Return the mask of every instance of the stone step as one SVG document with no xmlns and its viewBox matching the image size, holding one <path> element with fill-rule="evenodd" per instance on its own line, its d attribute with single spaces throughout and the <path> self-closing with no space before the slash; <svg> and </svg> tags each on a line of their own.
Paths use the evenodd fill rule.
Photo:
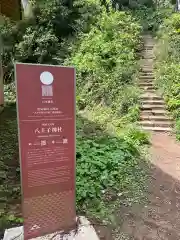
<svg viewBox="0 0 180 240">
<path fill-rule="evenodd" d="M 147 47 L 144 49 L 152 50 L 153 52 L 154 47 L 155 46 L 151 47 Z"/>
<path fill-rule="evenodd" d="M 153 51 L 152 52 L 152 53 L 145 51 L 147 52 L 143 51 L 145 52 L 141 52 L 141 55 L 146 56 L 154 56 Z"/>
<path fill-rule="evenodd" d="M 140 96 L 141 101 L 148 100 L 146 101 L 150 100 L 152 101 L 155 100 L 162 100 L 162 98 L 161 97 L 154 94 L 155 95 L 151 94 L 145 94 L 147 93 L 143 94 Z"/>
<path fill-rule="evenodd" d="M 154 63 L 153 60 L 145 60 L 141 59 L 140 62 L 146 64 L 146 63 L 150 63 L 153 64 Z"/>
<path fill-rule="evenodd" d="M 153 79 L 150 79 L 146 78 L 148 79 L 144 78 L 146 79 L 143 78 L 141 79 L 139 79 L 139 84 L 146 84 L 146 82 L 149 86 L 149 84 L 154 85 Z"/>
<path fill-rule="evenodd" d="M 150 56 L 148 57 L 154 57 L 154 54 L 153 53 L 141 52 L 142 57 L 143 56 L 148 56 L 146 57 Z"/>
<path fill-rule="evenodd" d="M 141 68 L 144 69 L 148 69 L 153 70 L 154 69 L 153 64 L 148 64 L 144 65 L 145 64 L 141 65 Z"/>
<path fill-rule="evenodd" d="M 152 50 L 153 52 L 154 46 L 153 44 L 152 46 L 150 45 L 148 46 L 144 46 L 144 49 L 147 50 Z"/>
<path fill-rule="evenodd" d="M 149 91 L 154 90 L 155 92 L 155 89 L 153 85 L 151 83 L 150 87 L 149 85 L 144 86 L 146 85 L 142 85 L 138 86 L 140 87 L 140 89 L 148 91 L 151 90 Z"/>
<path fill-rule="evenodd" d="M 153 52 L 153 51 L 149 49 L 145 49 L 145 48 L 141 51 L 144 52 Z M 144 45 L 144 47 L 148 46 L 150 45 Z"/>
<path fill-rule="evenodd" d="M 143 49 L 141 52 L 141 53 L 152 54 L 154 53 L 153 49 Z"/>
<path fill-rule="evenodd" d="M 143 84 L 141 85 L 145 84 L 150 85 L 150 84 L 154 86 L 154 84 L 152 80 L 153 79 L 140 79 L 139 83 L 140 85 Z"/>
<path fill-rule="evenodd" d="M 154 69 L 154 65 L 150 63 L 148 64 L 144 65 L 146 64 L 140 64 L 141 70 L 143 69 L 147 70 L 145 69 L 150 69 L 152 71 Z"/>
<path fill-rule="evenodd" d="M 141 55 L 143 59 L 154 59 L 154 55 Z M 150 62 L 149 64 L 151 64 Z"/>
<path fill-rule="evenodd" d="M 145 63 L 147 64 L 142 63 L 141 66 L 141 68 L 145 68 L 146 70 L 146 68 L 153 69 L 153 63 Z"/>
<path fill-rule="evenodd" d="M 169 117 L 165 116 L 152 115 L 144 114 L 146 113 L 141 113 L 140 118 L 140 120 L 145 121 L 172 121 L 172 119 L 168 116 Z"/>
<path fill-rule="evenodd" d="M 144 74 L 140 74 L 139 79 L 149 79 L 153 80 L 154 78 L 154 77 L 152 73 L 150 74 L 143 75 L 145 74 L 143 73 Z"/>
<path fill-rule="evenodd" d="M 153 82 L 151 81 L 141 81 L 140 83 L 139 81 L 139 86 L 153 86 Z"/>
<path fill-rule="evenodd" d="M 144 49 L 148 50 L 152 50 L 153 52 L 154 47 L 147 47 Z"/>
<path fill-rule="evenodd" d="M 142 36 L 143 38 L 143 40 L 149 39 L 148 40 L 150 39 L 153 40 L 152 35 L 148 33 L 146 33 Z"/>
<path fill-rule="evenodd" d="M 151 59 L 143 60 L 142 58 L 141 62 L 145 65 L 151 65 L 149 64 L 153 65 L 154 63 L 153 59 Z"/>
<path fill-rule="evenodd" d="M 143 63 L 142 61 L 142 63 L 144 67 L 149 66 L 153 66 L 154 62 L 153 63 L 153 59 L 147 59 L 146 61 L 145 59 Z"/>
<path fill-rule="evenodd" d="M 144 40 L 149 39 L 147 40 L 152 39 L 153 41 L 152 35 L 148 32 L 147 32 L 143 34 L 142 37 Z"/>
<path fill-rule="evenodd" d="M 141 55 L 143 59 L 154 59 L 154 55 L 150 55 L 145 54 Z"/>
<path fill-rule="evenodd" d="M 144 109 L 143 111 L 142 109 L 142 114 L 150 116 L 167 116 L 167 111 L 164 109 L 156 109 L 148 110 Z"/>
<path fill-rule="evenodd" d="M 143 39 L 145 42 L 147 38 L 147 41 L 151 40 L 154 41 L 154 39 L 153 39 L 151 34 L 146 33 L 146 34 L 143 35 Z"/>
<path fill-rule="evenodd" d="M 153 73 L 154 69 L 152 68 L 144 68 L 142 69 L 141 69 L 140 73 L 143 77 L 143 75 L 145 76 L 149 76 L 152 77 L 150 76 L 154 77 Z"/>
<path fill-rule="evenodd" d="M 139 83 L 139 88 L 143 90 L 143 89 L 146 90 L 151 90 L 155 89 L 152 83 Z"/>
<path fill-rule="evenodd" d="M 152 52 L 153 53 L 149 52 L 141 52 L 141 55 L 146 56 L 154 56 L 154 53 Z"/>
<path fill-rule="evenodd" d="M 154 59 L 154 56 L 142 56 L 143 59 Z"/>
<path fill-rule="evenodd" d="M 148 78 L 146 77 L 154 78 L 154 72 L 149 71 L 151 72 L 145 72 L 141 71 L 144 69 L 142 67 L 140 70 L 139 76 L 142 77 Z"/>
<path fill-rule="evenodd" d="M 139 84 L 138 84 L 140 88 L 141 89 L 145 89 L 146 90 L 151 89 L 149 90 L 155 89 L 155 88 L 152 82 L 150 81 L 148 82 L 147 80 L 146 82 L 142 81 L 143 82 L 139 82 Z"/>
<path fill-rule="evenodd" d="M 145 42 L 143 46 L 144 46 L 144 50 L 146 48 L 154 48 L 154 43 L 152 42 Z"/>
<path fill-rule="evenodd" d="M 145 84 L 150 85 L 154 85 L 154 81 L 153 80 L 155 79 L 151 78 L 145 78 L 139 77 L 139 84 L 141 85 Z"/>
<path fill-rule="evenodd" d="M 142 102 L 143 104 L 152 105 L 161 105 L 165 106 L 165 104 L 163 100 L 151 100 L 147 99 L 149 100 L 143 100 Z"/>
<path fill-rule="evenodd" d="M 142 51 L 141 53 L 142 55 L 146 55 L 148 56 L 151 55 L 149 56 L 154 55 L 154 52 L 153 51 L 149 51 L 145 50 L 147 51 Z"/>
<path fill-rule="evenodd" d="M 155 94 L 156 92 L 156 90 L 154 89 L 144 89 L 144 93 L 149 94 Z M 141 88 L 141 90 L 142 90 L 142 89 Z"/>
<path fill-rule="evenodd" d="M 152 68 L 148 67 L 143 67 L 142 69 L 141 67 L 141 72 L 144 73 L 152 73 L 153 71 L 153 66 Z"/>
<path fill-rule="evenodd" d="M 154 80 L 152 76 L 152 78 L 150 77 L 151 78 L 145 77 L 146 78 L 142 77 L 139 77 L 139 83 L 150 83 L 154 84 Z"/>
<path fill-rule="evenodd" d="M 151 45 L 154 45 L 155 41 L 154 43 L 154 39 L 150 38 L 148 38 L 144 40 L 144 45 L 149 45 L 147 46 Z"/>
<path fill-rule="evenodd" d="M 142 51 L 141 54 L 141 55 L 146 56 L 154 56 L 154 55 L 153 51 L 149 52 L 151 51 L 148 52 L 146 51 Z"/>
<path fill-rule="evenodd" d="M 143 47 L 149 46 L 147 47 L 152 46 L 154 47 L 154 41 L 149 39 L 147 42 L 147 40 L 145 41 L 143 46 L 145 46 Z"/>
<path fill-rule="evenodd" d="M 149 43 L 150 42 L 154 43 L 154 40 L 151 35 L 147 35 L 149 36 L 145 35 L 143 38 L 144 41 Z"/>
<path fill-rule="evenodd" d="M 157 104 L 158 105 L 154 104 L 142 104 L 141 107 L 142 110 L 165 110 L 165 106 Z"/>
<path fill-rule="evenodd" d="M 171 128 L 172 127 L 172 123 L 169 121 L 140 121 L 140 124 L 144 127 L 160 127 Z"/>
<path fill-rule="evenodd" d="M 147 127 L 143 127 L 142 126 L 143 130 L 148 131 L 163 132 L 170 132 L 173 130 L 169 127 L 149 127 L 145 126 Z"/>
</svg>

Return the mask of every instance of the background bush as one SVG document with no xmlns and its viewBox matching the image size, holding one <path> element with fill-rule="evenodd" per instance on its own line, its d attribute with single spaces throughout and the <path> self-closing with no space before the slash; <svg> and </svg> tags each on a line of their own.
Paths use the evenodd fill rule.
<svg viewBox="0 0 180 240">
<path fill-rule="evenodd" d="M 158 34 L 159 40 L 159 44 L 156 51 L 157 58 L 156 71 L 156 84 L 161 90 L 167 103 L 168 108 L 170 112 L 171 112 L 176 124 L 176 131 L 177 137 L 180 141 L 180 126 L 179 122 L 180 114 L 180 86 L 179 82 L 180 76 L 180 15 L 176 13 L 172 13 L 163 23 L 160 29 Z"/>
<path fill-rule="evenodd" d="M 95 3 L 97 1 L 86 1 L 75 1 L 73 7 L 69 9 L 64 0 L 53 0 L 49 1 L 42 1 L 38 4 L 35 4 L 33 8 L 33 17 L 21 21 L 17 23 L 12 22 L 8 19 L 6 19 L 5 24 L 0 26 L 0 30 L 4 49 L 2 57 L 5 76 L 5 82 L 11 82 L 14 80 L 13 73 L 13 65 L 14 61 L 19 62 L 49 64 L 62 64 L 67 53 L 70 42 L 73 41 L 76 34 L 81 31 L 88 31 L 90 25 L 95 21 L 96 17 L 101 11 L 101 6 Z"/>
<path fill-rule="evenodd" d="M 75 66 L 77 70 L 77 94 L 82 101 L 79 101 L 81 110 L 82 110 L 82 102 L 83 100 L 83 109 L 87 106 L 92 106 L 95 104 L 101 104 L 110 107 L 121 114 L 126 114 L 129 108 L 136 104 L 138 101 L 138 92 L 135 91 L 135 86 L 133 89 L 135 75 L 138 71 L 136 50 L 140 47 L 140 36 L 141 28 L 132 16 L 124 12 L 114 12 L 113 10 L 107 14 L 104 10 L 98 18 L 97 23 L 92 26 L 89 33 L 81 34 L 77 45 L 73 49 L 73 53 L 67 61 L 67 63 Z"/>
</svg>

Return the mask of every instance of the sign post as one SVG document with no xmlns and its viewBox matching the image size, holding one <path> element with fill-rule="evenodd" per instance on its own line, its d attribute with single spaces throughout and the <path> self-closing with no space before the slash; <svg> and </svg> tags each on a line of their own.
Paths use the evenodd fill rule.
<svg viewBox="0 0 180 240">
<path fill-rule="evenodd" d="M 17 97 L 18 122 L 19 130 L 19 146 L 20 154 L 21 174 L 22 194 L 24 225 L 24 238 L 25 240 L 41 236 L 58 231 L 69 230 L 75 227 L 76 223 L 75 200 L 75 72 L 74 68 L 44 65 L 28 64 L 17 63 L 15 66 L 16 77 Z"/>
</svg>

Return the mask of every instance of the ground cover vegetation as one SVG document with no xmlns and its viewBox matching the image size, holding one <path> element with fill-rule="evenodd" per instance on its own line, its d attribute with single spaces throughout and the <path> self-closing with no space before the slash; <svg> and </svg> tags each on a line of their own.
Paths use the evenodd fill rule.
<svg viewBox="0 0 180 240">
<path fill-rule="evenodd" d="M 169 111 L 174 120 L 175 124 L 175 132 L 178 140 L 180 140 L 180 88 L 179 79 L 180 75 L 179 66 L 179 59 L 180 47 L 179 49 L 180 37 L 179 33 L 180 31 L 180 27 L 179 22 L 180 18 L 180 14 L 173 11 L 174 8 L 171 5 L 171 9 L 168 10 L 169 12 L 168 16 L 165 17 L 161 25 L 157 34 L 157 38 L 156 59 L 156 82 L 157 88 L 159 88 L 164 97 Z"/>
</svg>

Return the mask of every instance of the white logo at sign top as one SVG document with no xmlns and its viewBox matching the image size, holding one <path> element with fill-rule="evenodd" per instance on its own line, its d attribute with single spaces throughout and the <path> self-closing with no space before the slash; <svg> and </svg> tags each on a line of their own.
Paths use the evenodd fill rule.
<svg viewBox="0 0 180 240">
<path fill-rule="evenodd" d="M 53 75 L 49 72 L 47 71 L 43 72 L 42 72 L 40 76 L 40 78 L 41 82 L 45 85 L 51 85 L 53 83 L 54 79 Z"/>
</svg>

